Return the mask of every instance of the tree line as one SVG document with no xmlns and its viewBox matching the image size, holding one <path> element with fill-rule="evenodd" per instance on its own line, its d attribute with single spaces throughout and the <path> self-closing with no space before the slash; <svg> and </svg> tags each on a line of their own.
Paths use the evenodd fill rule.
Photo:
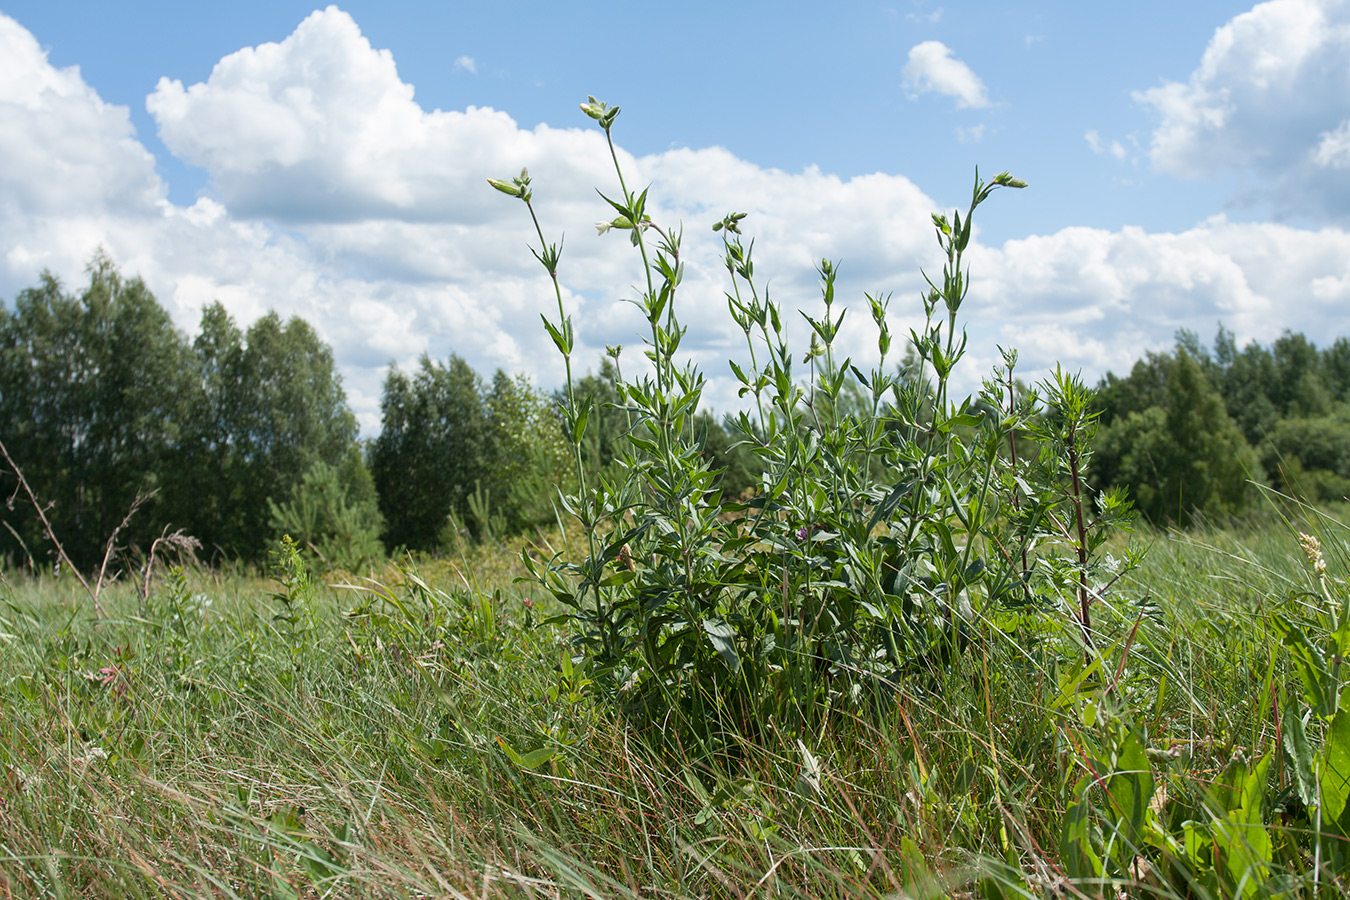
<svg viewBox="0 0 1350 900">
<path fill-rule="evenodd" d="M 1101 435 L 1092 473 L 1097 486 L 1126 486 L 1137 508 L 1151 523 L 1189 525 L 1198 517 L 1220 518 L 1245 513 L 1256 499 L 1261 483 L 1317 504 L 1344 501 L 1350 493 L 1350 341 L 1341 336 L 1321 351 L 1303 335 L 1287 331 L 1268 348 L 1252 341 L 1239 351 L 1232 333 L 1221 325 L 1211 348 L 1190 331 L 1180 331 L 1171 352 L 1147 353 L 1124 378 L 1109 372 L 1096 386 Z"/>
<path fill-rule="evenodd" d="M 17 297 L 12 310 L 0 304 L 0 439 L 39 500 L 48 523 L 74 565 L 87 570 L 99 565 L 114 530 L 126 552 L 141 553 L 166 529 L 181 529 L 200 540 L 207 561 L 258 563 L 285 532 L 321 564 L 352 569 L 400 549 L 436 552 L 466 537 L 481 539 L 555 521 L 553 500 L 575 476 L 555 397 L 499 370 L 486 382 L 457 355 L 443 362 L 424 356 L 412 373 L 391 366 L 381 398 L 382 428 L 377 438 L 362 442 L 329 348 L 305 320 L 269 313 L 242 330 L 218 302 L 204 308 L 196 337 L 183 335 L 140 278 L 126 278 L 102 252 L 87 267 L 88 283 L 72 293 L 48 272 Z M 0 559 L 38 567 L 57 561 L 41 517 L 21 496 L 13 469 L 0 470 L 1 510 Z M 605 365 L 580 383 L 600 411 L 585 458 L 597 475 L 614 465 L 625 426 L 612 369 Z M 719 420 L 703 417 L 706 446 L 745 488 L 754 478 Z"/>
<path fill-rule="evenodd" d="M 353 568 L 401 549 L 436 553 L 465 538 L 486 539 L 555 521 L 555 497 L 574 488 L 575 469 L 558 410 L 563 400 L 499 370 L 487 381 L 456 355 L 442 362 L 424 356 L 412 372 L 392 365 L 384 382 L 379 435 L 363 443 L 328 347 L 305 320 L 269 313 L 242 330 L 218 302 L 204 308 L 196 337 L 183 335 L 140 278 L 128 278 L 101 252 L 87 266 L 88 283 L 70 293 L 49 273 L 0 312 L 0 439 L 44 506 L 46 517 L 77 567 L 96 567 L 114 530 L 133 554 L 171 527 L 197 537 L 209 562 L 259 563 L 283 532 L 325 566 Z M 1090 474 L 1094 487 L 1125 486 L 1141 514 L 1154 523 L 1188 525 L 1198 517 L 1241 514 L 1255 498 L 1253 484 L 1268 484 L 1320 503 L 1350 495 L 1350 342 L 1342 337 L 1321 351 L 1301 334 L 1286 333 L 1267 348 L 1254 342 L 1239 350 L 1231 332 L 1221 327 L 1211 348 L 1184 330 L 1170 352 L 1148 353 L 1124 377 L 1109 373 L 1097 384 L 1099 439 Z M 576 386 L 594 412 L 582 453 L 586 468 L 600 478 L 621 462 L 627 423 L 613 362 L 608 357 Z M 13 470 L 0 472 L 4 498 L 0 558 L 33 566 L 56 561 L 38 513 L 21 499 Z M 704 412 L 693 426 L 726 491 L 738 494 L 758 484 L 758 464 L 728 423 Z M 138 498 L 144 500 L 134 516 L 122 523 Z"/>
</svg>

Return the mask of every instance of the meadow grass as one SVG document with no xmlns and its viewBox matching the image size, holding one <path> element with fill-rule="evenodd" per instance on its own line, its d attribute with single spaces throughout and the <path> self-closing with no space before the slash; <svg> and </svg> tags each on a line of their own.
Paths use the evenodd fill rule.
<svg viewBox="0 0 1350 900">
<path fill-rule="evenodd" d="M 552 600 L 516 583 L 518 547 L 500 545 L 376 573 L 374 582 L 340 575 L 314 584 L 193 570 L 157 581 L 146 603 L 127 585 L 106 593 L 107 619 L 95 619 L 71 579 L 12 577 L 0 593 L 0 893 L 17 897 L 747 897 L 941 896 L 976 889 L 1008 896 L 1099 895 L 1103 887 L 1067 877 L 1060 836 L 1092 725 L 1076 690 L 1066 690 L 1054 642 L 1040 639 L 1044 614 L 986 629 L 954 665 L 905 680 L 871 717 L 841 710 L 808 736 L 757 741 L 732 760 L 701 762 L 635 729 L 590 691 L 560 624 L 541 625 Z M 1347 531 L 1339 519 L 1313 519 L 1135 537 L 1149 545 L 1145 564 L 1103 597 L 1097 615 L 1112 687 L 1096 705 L 1129 710 L 1173 791 L 1212 782 L 1235 752 L 1255 757 L 1277 745 L 1278 711 L 1293 678 L 1271 614 L 1295 614 L 1317 595 L 1316 575 L 1299 549 L 1297 532 L 1320 533 L 1332 580 L 1345 581 Z M 1140 875 L 1124 895 L 1185 896 L 1170 882 Z M 1280 753 L 1268 776 L 1270 798 L 1287 797 L 1291 774 Z M 1272 830 L 1292 819 L 1274 800 L 1265 813 Z M 1295 852 L 1290 867 L 1313 863 Z"/>
</svg>

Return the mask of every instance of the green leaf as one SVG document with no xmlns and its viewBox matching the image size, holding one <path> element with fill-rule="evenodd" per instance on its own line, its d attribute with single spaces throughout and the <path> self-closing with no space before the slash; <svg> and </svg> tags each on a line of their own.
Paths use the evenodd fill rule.
<svg viewBox="0 0 1350 900">
<path fill-rule="evenodd" d="M 1342 820 L 1350 797 L 1350 712 L 1340 710 L 1333 718 L 1323 746 L 1317 757 L 1318 784 L 1323 814 L 1324 828 L 1330 825 L 1345 833 Z"/>
<path fill-rule="evenodd" d="M 908 494 L 914 483 L 915 482 L 898 482 L 887 496 L 875 509 L 867 529 L 869 533 L 881 521 L 888 518 L 897 507 L 902 499 Z"/>
<path fill-rule="evenodd" d="M 1149 804 L 1153 796 L 1154 782 L 1145 748 L 1137 732 L 1131 728 L 1124 735 L 1115 748 L 1114 770 L 1108 779 L 1107 789 L 1117 820 L 1117 827 L 1126 839 L 1132 852 L 1140 846 L 1142 832 Z"/>
<path fill-rule="evenodd" d="M 732 627 L 720 619 L 712 618 L 707 618 L 702 621 L 702 626 L 715 650 L 733 672 L 739 671 L 740 665 L 740 659 L 736 649 L 735 642 L 736 632 Z"/>
<path fill-rule="evenodd" d="M 1075 784 L 1072 801 L 1066 811 L 1060 837 L 1060 857 L 1070 878 L 1075 880 L 1086 879 L 1101 879 L 1104 874 L 1103 863 L 1094 845 L 1089 792 L 1093 782 L 1092 776 L 1085 776 Z"/>
<path fill-rule="evenodd" d="M 1240 808 L 1245 811 L 1247 821 L 1258 823 L 1262 822 L 1262 817 L 1268 772 L 1272 757 L 1269 751 L 1258 763 L 1248 768 L 1247 774 L 1240 787 Z"/>
<path fill-rule="evenodd" d="M 500 735 L 496 737 L 497 742 L 510 761 L 519 768 L 527 770 L 532 770 L 537 768 L 553 758 L 558 751 L 558 747 L 547 747 L 538 749 L 521 754 L 513 748 Z"/>
<path fill-rule="evenodd" d="M 1272 843 L 1264 826 L 1259 820 L 1255 822 L 1246 821 L 1242 810 L 1233 810 L 1225 818 L 1212 822 L 1212 831 L 1215 848 L 1222 859 L 1232 884 L 1240 887 L 1240 896 L 1245 898 L 1258 896 L 1270 876 L 1269 864 L 1272 856 Z"/>
<path fill-rule="evenodd" d="M 553 340 L 555 345 L 564 356 L 570 355 L 571 349 L 571 343 L 557 327 L 541 314 L 541 318 L 547 331 Z"/>
<path fill-rule="evenodd" d="M 1295 774 L 1296 786 L 1300 798 L 1308 807 L 1316 804 L 1318 796 L 1318 787 L 1315 775 L 1313 752 L 1309 743 L 1298 708 L 1295 704 L 1286 702 L 1283 715 L 1283 740 L 1284 748 Z"/>
<path fill-rule="evenodd" d="M 1304 687 L 1304 697 L 1316 715 L 1326 718 L 1333 716 L 1336 711 L 1334 678 L 1330 675 L 1326 660 L 1322 653 L 1307 637 L 1299 627 L 1278 613 L 1274 615 L 1275 626 L 1283 634 L 1283 643 L 1288 647 L 1298 675 Z"/>
<path fill-rule="evenodd" d="M 949 418 L 939 425 L 939 431 L 943 432 L 947 432 L 956 427 L 975 427 L 979 425 L 981 421 L 981 416 L 974 414 L 966 413 L 962 413 Z"/>
<path fill-rule="evenodd" d="M 585 433 L 590 411 L 589 403 L 582 407 L 572 427 L 572 438 L 574 443 L 580 444 Z"/>
</svg>

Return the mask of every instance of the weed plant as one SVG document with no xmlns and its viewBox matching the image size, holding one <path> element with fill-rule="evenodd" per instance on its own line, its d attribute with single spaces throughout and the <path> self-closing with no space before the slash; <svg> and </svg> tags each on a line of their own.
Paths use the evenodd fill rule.
<svg viewBox="0 0 1350 900">
<path fill-rule="evenodd" d="M 951 375 L 964 357 L 967 336 L 958 316 L 971 278 L 964 261 L 976 210 L 996 189 L 1026 186 L 1005 172 L 986 182 L 977 175 L 968 209 L 932 218 L 945 265 L 922 298 L 925 324 L 907 335 L 912 364 L 893 372 L 888 297 L 865 297 L 877 334 L 879 363 L 866 373 L 838 353 L 835 342 L 847 312 L 835 298 L 836 265 L 823 259 L 819 266 L 823 308 L 803 316 L 811 334 L 804 372 L 795 368 L 782 311 L 756 278 L 752 242 L 743 238 L 745 213 L 732 213 L 712 225 L 722 238 L 729 314 L 745 335 L 748 364 L 730 363 L 749 408 L 739 416 L 739 438 L 759 455 L 765 474 L 750 498 L 726 497 L 703 455 L 694 424 L 705 380 L 697 368 L 680 362 L 681 230 L 648 217 L 648 191 L 630 188 L 614 150 L 613 129 L 619 110 L 591 97 L 581 110 L 605 131 L 619 193 L 603 197 L 616 215 L 599 230 L 625 233 L 641 258 L 644 282 L 633 300 L 647 322 L 645 373 L 615 385 L 630 428 L 621 471 L 589 487 L 581 475 L 581 449 L 594 409 L 579 400 L 570 375 L 576 332 L 563 306 L 559 276 L 560 244 L 545 244 L 528 173 L 490 184 L 526 203 L 541 244 L 534 252 L 555 286 L 558 319 L 543 321 L 564 360 L 568 383 L 563 422 L 575 445 L 581 492 L 562 501 L 587 536 L 587 554 L 579 561 L 560 556 L 532 572 L 567 609 L 577 656 L 598 694 L 623 708 L 629 723 L 648 736 L 710 759 L 803 740 L 835 715 L 854 716 L 885 705 L 901 684 L 917 679 L 936 687 L 953 669 L 957 654 L 1035 608 L 1050 628 L 1072 620 L 1086 665 L 1096 662 L 1090 607 L 1099 574 L 1094 552 L 1130 512 L 1122 496 L 1105 495 L 1094 509 L 1083 477 L 1091 451 L 1090 395 L 1078 378 L 1060 372 L 1046 384 L 1044 401 L 1015 395 L 1012 351 L 980 397 L 956 398 Z M 1015 451 L 1019 435 L 1036 446 L 1019 464 Z M 1071 550 L 1057 562 L 1054 546 Z"/>
</svg>

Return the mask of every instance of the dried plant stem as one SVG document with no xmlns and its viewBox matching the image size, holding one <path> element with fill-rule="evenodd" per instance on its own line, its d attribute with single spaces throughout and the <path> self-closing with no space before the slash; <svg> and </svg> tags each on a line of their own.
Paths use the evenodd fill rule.
<svg viewBox="0 0 1350 900">
<path fill-rule="evenodd" d="M 176 552 L 180 558 L 184 555 L 195 557 L 195 551 L 202 548 L 201 542 L 195 537 L 185 534 L 181 528 L 169 534 L 167 525 L 161 535 L 152 544 L 142 574 L 139 590 L 142 601 L 148 600 L 150 581 L 157 554 L 161 548 Z"/>
<path fill-rule="evenodd" d="M 60 560 L 64 562 L 92 599 L 96 614 L 100 617 L 106 616 L 97 592 L 70 559 L 46 515 L 46 508 L 41 503 L 29 485 L 21 470 L 12 458 L 4 444 L 0 440 L 0 454 L 3 454 L 5 461 L 16 477 L 19 489 L 23 491 L 41 521 L 45 533 L 57 550 Z"/>
<path fill-rule="evenodd" d="M 22 491 L 39 518 L 45 534 L 55 547 L 59 557 L 74 575 L 91 599 L 96 615 L 100 618 L 106 618 L 106 612 L 100 600 L 100 593 L 106 577 L 109 565 L 117 550 L 116 539 L 142 505 L 155 494 L 137 494 L 123 520 L 113 530 L 106 543 L 105 550 L 95 581 L 92 585 L 68 556 L 46 513 L 50 505 L 44 507 L 27 481 L 20 468 L 9 453 L 7 448 L 0 440 L 0 454 L 17 479 L 18 489 Z"/>
</svg>

